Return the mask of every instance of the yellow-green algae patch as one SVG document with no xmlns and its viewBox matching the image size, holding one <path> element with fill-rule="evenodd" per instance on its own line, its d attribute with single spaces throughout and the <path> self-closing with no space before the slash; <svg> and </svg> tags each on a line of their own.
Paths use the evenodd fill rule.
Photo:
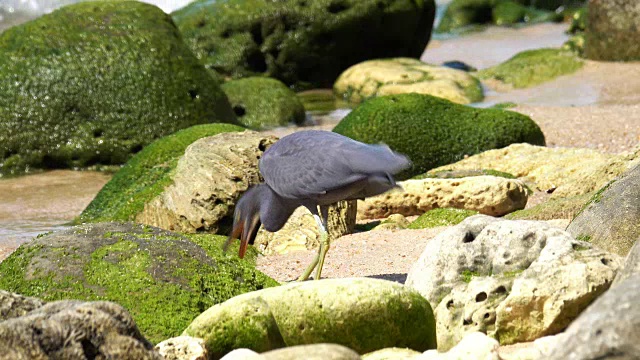
<svg viewBox="0 0 640 360">
<path fill-rule="evenodd" d="M 280 345 L 280 337 L 286 346 L 316 343 L 334 343 L 346 346 L 361 354 L 389 347 L 405 347 L 420 351 L 436 348 L 435 323 L 431 307 L 425 298 L 415 291 L 393 282 L 374 279 L 352 278 L 348 279 L 335 279 L 289 284 L 276 288 L 263 290 L 239 296 L 208 309 L 191 323 L 183 334 L 205 339 L 207 350 L 215 354 L 223 354 L 237 347 L 252 347 L 255 343 Z M 237 343 L 237 333 L 241 333 L 246 326 L 252 334 L 257 327 L 262 330 L 246 343 Z M 252 321 L 252 314 L 256 314 L 256 321 Z M 273 326 L 269 312 L 275 321 Z"/>
<path fill-rule="evenodd" d="M 225 237 L 212 235 L 199 235 L 192 238 L 150 227 L 125 223 L 99 223 L 79 226 L 45 236 L 23 245 L 0 264 L 0 289 L 47 300 L 72 299 L 113 301 L 122 305 L 130 312 L 144 335 L 154 343 L 179 334 L 188 325 L 190 321 L 211 306 L 243 293 L 278 285 L 276 281 L 257 271 L 251 261 L 244 261 L 231 254 L 223 254 L 221 249 Z"/>
<path fill-rule="evenodd" d="M 515 88 L 524 88 L 534 86 L 553 79 L 559 76 L 570 74 L 580 69 L 584 63 L 574 52 L 560 49 L 548 49 L 529 50 L 520 53 L 503 63 L 493 67 L 479 71 L 477 74 L 479 78 L 485 80 L 492 79 L 512 86 Z"/>
<path fill-rule="evenodd" d="M 411 223 L 408 226 L 409 229 L 416 229 L 431 228 L 439 226 L 452 226 L 458 224 L 468 217 L 478 214 L 478 211 L 451 208 L 440 208 L 431 210 L 421 215 Z"/>
<path fill-rule="evenodd" d="M 201 138 L 216 135 L 223 132 L 244 131 L 245 129 L 236 125 L 224 124 L 205 124 L 191 127 L 162 138 L 147 146 L 124 165 L 100 191 L 78 218 L 75 223 L 111 221 L 125 221 L 134 220 L 137 214 L 142 211 L 146 203 L 162 192 L 164 188 L 172 183 L 170 175 L 175 168 L 179 159 L 190 144 Z"/>
</svg>

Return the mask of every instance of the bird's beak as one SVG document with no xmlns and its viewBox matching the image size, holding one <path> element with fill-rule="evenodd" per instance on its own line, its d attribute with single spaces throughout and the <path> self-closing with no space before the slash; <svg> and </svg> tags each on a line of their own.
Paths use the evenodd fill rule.
<svg viewBox="0 0 640 360">
<path fill-rule="evenodd" d="M 239 257 L 242 258 L 244 257 L 247 249 L 248 244 L 253 244 L 258 231 L 261 224 L 259 216 L 256 215 L 251 217 L 250 222 L 245 218 L 235 219 L 232 231 L 224 246 L 223 251 L 227 252 L 226 251 L 231 242 L 235 239 L 240 239 Z"/>
</svg>

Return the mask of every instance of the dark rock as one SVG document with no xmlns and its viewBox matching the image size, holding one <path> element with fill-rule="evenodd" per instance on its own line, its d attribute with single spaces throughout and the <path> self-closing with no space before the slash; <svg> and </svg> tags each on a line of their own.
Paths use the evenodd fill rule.
<svg viewBox="0 0 640 360">
<path fill-rule="evenodd" d="M 28 297 L 6 291 L 0 290 L 0 322 L 9 319 L 22 316 L 31 311 L 44 305 L 45 303 L 41 300 L 36 298 Z"/>
<path fill-rule="evenodd" d="M 352 111 L 332 130 L 338 133 L 366 143 L 385 143 L 393 150 L 407 155 L 413 163 L 413 167 L 397 176 L 400 180 L 423 173 L 435 167 L 452 163 L 462 159 L 466 156 L 515 143 L 525 142 L 536 145 L 545 145 L 544 136 L 538 126 L 527 116 L 513 112 L 494 109 L 476 109 L 431 96 L 416 94 L 402 94 L 373 98 Z"/>
<path fill-rule="evenodd" d="M 0 175 L 18 173 L 36 168 L 68 168 L 87 167 L 98 164 L 121 164 L 152 141 L 181 129 L 198 124 L 217 122 L 236 122 L 235 117 L 223 92 L 185 44 L 170 17 L 154 6 L 138 2 L 88 2 L 67 6 L 32 21 L 9 29 L 0 34 Z"/>
<path fill-rule="evenodd" d="M 352 65 L 368 59 L 396 57 L 419 57 L 429 41 L 435 13 L 435 4 L 433 0 L 415 1 L 405 0 L 318 0 L 242 1 L 238 0 L 222 1 L 199 0 L 172 14 L 186 41 L 207 68 L 231 78 L 264 75 L 278 79 L 298 90 L 302 89 L 330 87 L 339 74 Z"/>
<path fill-rule="evenodd" d="M 629 360 L 637 359 L 640 354 L 640 307 L 637 306 L 640 295 L 640 274 L 636 273 L 617 285 L 612 287 L 592 304 L 568 327 L 560 341 L 549 353 L 549 360 L 580 360 L 603 359 Z"/>
<path fill-rule="evenodd" d="M 441 64 L 443 66 L 468 72 L 476 71 L 477 69 L 474 67 L 468 64 L 461 61 L 455 60 L 451 60 L 453 61 L 447 61 Z"/>
<path fill-rule="evenodd" d="M 605 250 L 626 256 L 640 236 L 640 164 L 636 166 L 596 192 L 581 212 L 572 220 L 567 229 L 576 239 L 587 241 Z"/>
<path fill-rule="evenodd" d="M 0 322 L 0 358 L 5 359 L 89 359 L 104 358 L 133 359 L 163 359 L 160 355 L 153 350 L 153 345 L 142 336 L 129 313 L 122 307 L 114 303 L 102 301 L 92 302 L 68 301 L 57 301 L 45 305 L 23 316 Z"/>
<path fill-rule="evenodd" d="M 186 327 L 193 318 L 209 307 L 242 293 L 276 285 L 277 283 L 256 270 L 251 262 L 223 255 L 221 248 L 226 237 L 210 235 L 194 236 L 190 238 L 156 228 L 128 223 L 100 223 L 82 225 L 41 237 L 23 245 L 0 264 L 0 289 L 6 290 L 47 300 L 69 299 L 114 301 L 128 309 L 145 336 L 155 342 L 177 335 Z M 66 307 L 66 304 L 54 303 L 46 309 Z"/>
<path fill-rule="evenodd" d="M 640 9 L 637 0 L 589 0 L 587 22 L 585 34 L 584 54 L 587 59 L 606 61 L 629 61 L 640 60 L 640 43 L 638 39 L 640 35 Z"/>
</svg>

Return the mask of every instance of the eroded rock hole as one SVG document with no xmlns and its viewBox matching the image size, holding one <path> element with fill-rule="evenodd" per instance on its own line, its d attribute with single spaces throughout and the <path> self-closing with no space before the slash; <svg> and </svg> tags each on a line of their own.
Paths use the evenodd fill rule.
<svg viewBox="0 0 640 360">
<path fill-rule="evenodd" d="M 477 302 L 481 302 L 486 300 L 487 298 L 488 297 L 486 292 L 482 292 L 478 294 L 477 294 L 475 299 L 476 301 Z"/>
<path fill-rule="evenodd" d="M 258 149 L 263 152 L 266 150 L 266 143 L 263 139 L 262 142 L 261 140 L 258 146 Z"/>
<path fill-rule="evenodd" d="M 464 325 L 468 325 L 472 324 L 472 321 L 468 319 L 463 319 L 463 327 Z"/>
<path fill-rule="evenodd" d="M 245 115 L 246 113 L 246 111 L 244 107 L 240 105 L 235 105 L 234 107 L 233 105 L 233 110 L 236 115 L 236 116 L 241 117 Z"/>
<path fill-rule="evenodd" d="M 454 304 L 454 301 L 453 300 L 449 300 L 446 305 L 447 309 L 449 309 L 453 308 Z"/>
<path fill-rule="evenodd" d="M 602 258 L 601 261 L 602 264 L 607 265 L 609 264 L 609 260 L 606 258 Z"/>
<path fill-rule="evenodd" d="M 139 152 L 143 149 L 143 145 L 139 144 L 136 145 L 131 148 L 131 153 L 135 154 Z"/>
<path fill-rule="evenodd" d="M 192 100 L 198 98 L 199 95 L 197 90 L 193 89 L 190 89 L 188 92 L 190 97 L 191 97 Z"/>
<path fill-rule="evenodd" d="M 494 290 L 494 293 L 499 294 L 503 294 L 507 292 L 507 290 L 505 286 L 500 286 Z"/>
<path fill-rule="evenodd" d="M 469 232 L 466 232 L 463 239 L 463 243 L 469 243 L 474 241 L 475 239 L 475 235 L 473 233 Z"/>
<path fill-rule="evenodd" d="M 262 32 L 262 27 L 261 23 L 257 23 L 252 26 L 250 30 L 251 35 L 254 42 L 254 43 L 258 45 L 262 45 L 264 41 L 263 39 Z"/>
<path fill-rule="evenodd" d="M 94 138 L 98 138 L 102 136 L 103 136 L 104 132 L 102 129 L 97 129 L 93 131 L 93 134 Z"/>
<path fill-rule="evenodd" d="M 327 10 L 331 13 L 333 14 L 337 14 L 344 11 L 348 9 L 349 7 L 347 3 L 343 1 L 334 1 L 328 6 Z"/>
<path fill-rule="evenodd" d="M 267 66 L 265 56 L 259 51 L 254 51 L 247 56 L 246 62 L 249 69 L 253 71 L 262 73 L 267 70 Z"/>
</svg>

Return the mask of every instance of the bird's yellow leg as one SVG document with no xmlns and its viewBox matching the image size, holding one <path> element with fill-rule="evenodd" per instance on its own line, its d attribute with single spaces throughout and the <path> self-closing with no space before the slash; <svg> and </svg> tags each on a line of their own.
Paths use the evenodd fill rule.
<svg viewBox="0 0 640 360">
<path fill-rule="evenodd" d="M 315 280 L 319 280 L 321 277 L 321 273 L 323 266 L 326 254 L 328 252 L 330 245 L 328 234 L 325 230 L 321 234 L 321 239 L 319 255 L 319 261 L 318 266 L 316 270 Z"/>
<path fill-rule="evenodd" d="M 298 281 L 304 281 L 308 279 L 311 273 L 314 269 L 318 263 L 320 255 L 320 251 L 319 251 L 314 258 L 314 259 L 309 265 L 305 271 L 298 279 Z"/>
</svg>

